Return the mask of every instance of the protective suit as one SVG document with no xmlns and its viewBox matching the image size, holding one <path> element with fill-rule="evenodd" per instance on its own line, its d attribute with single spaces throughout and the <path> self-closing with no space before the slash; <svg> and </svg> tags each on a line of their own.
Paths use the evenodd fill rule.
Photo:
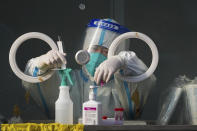
<svg viewBox="0 0 197 131">
<path fill-rule="evenodd" d="M 121 26 L 115 21 L 110 19 L 106 19 L 102 20 L 94 19 L 88 25 L 85 38 L 84 43 L 83 49 L 87 49 L 90 50 L 90 61 L 79 70 L 72 70 L 70 74 L 74 83 L 73 87 L 70 84 L 70 95 L 72 100 L 74 104 L 74 122 L 77 122 L 78 118 L 82 116 L 82 106 L 83 102 L 88 101 L 89 91 L 89 85 L 99 85 L 102 80 L 105 82 L 102 86 L 96 89 L 95 91 L 97 95 L 96 99 L 102 103 L 102 114 L 109 117 L 114 117 L 114 108 L 120 107 L 124 108 L 124 119 L 135 119 L 139 117 L 142 111 L 150 91 L 153 86 L 154 86 L 156 79 L 154 75 L 143 81 L 135 83 L 131 83 L 123 81 L 114 75 L 115 72 L 120 69 L 121 72 L 125 75 L 138 75 L 144 73 L 147 69 L 146 65 L 138 58 L 134 52 L 130 51 L 123 51 L 109 59 L 108 60 L 105 54 L 108 52 L 97 52 L 96 50 L 102 47 L 101 51 L 108 49 L 113 40 L 120 34 L 128 31 Z M 23 84 L 26 90 L 28 90 L 33 98 L 46 114 L 49 119 L 54 117 L 55 101 L 57 100 L 59 93 L 59 88 L 61 80 L 57 71 L 51 78 L 46 81 L 39 83 L 34 84 L 23 81 Z M 25 73 L 34 76 L 36 76 L 46 72 L 50 67 L 58 67 L 62 63 L 66 63 L 66 60 L 62 57 L 66 54 L 62 54 L 56 51 L 49 51 L 48 53 L 42 56 L 36 58 L 32 58 L 27 64 L 26 68 Z M 44 61 L 44 67 L 42 62 Z"/>
</svg>

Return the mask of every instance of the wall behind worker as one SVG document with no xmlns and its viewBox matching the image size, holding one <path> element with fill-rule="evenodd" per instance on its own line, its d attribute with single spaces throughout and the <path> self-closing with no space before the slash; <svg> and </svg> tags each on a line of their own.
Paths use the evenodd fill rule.
<svg viewBox="0 0 197 131">
<path fill-rule="evenodd" d="M 82 47 L 81 42 L 83 39 L 85 28 L 85 26 L 91 18 L 106 18 L 110 16 L 110 0 L 92 0 L 86 1 L 86 9 L 83 11 L 79 10 L 77 0 L 62 0 L 58 1 L 50 0 L 31 0 L 11 1 L 0 1 L 0 41 L 1 45 L 0 52 L 2 59 L 0 67 L 2 72 L 1 76 L 0 101 L 1 105 L 0 112 L 7 117 L 11 116 L 13 105 L 18 104 L 22 111 L 25 110 L 29 111 L 27 118 L 32 119 L 39 119 L 35 114 L 36 110 L 28 110 L 24 98 L 25 91 L 21 86 L 21 82 L 11 71 L 8 61 L 8 53 L 12 43 L 16 38 L 25 33 L 35 31 L 42 32 L 50 36 L 52 39 L 57 40 L 57 36 L 60 35 L 65 44 L 65 50 L 67 54 L 67 59 L 70 67 L 75 68 L 79 68 L 79 67 L 74 60 L 74 53 Z M 146 104 L 142 119 L 155 120 L 158 106 L 159 97 L 163 91 L 167 88 L 174 78 L 181 74 L 185 74 L 192 78 L 196 75 L 195 68 L 197 64 L 195 61 L 196 55 L 195 51 L 197 47 L 196 44 L 197 41 L 195 36 L 197 32 L 197 19 L 195 16 L 197 9 L 195 6 L 197 3 L 196 1 L 176 0 L 173 1 L 169 0 L 162 1 L 154 0 L 125 0 L 125 24 L 129 29 L 145 33 L 153 39 L 158 47 L 160 55 L 159 65 L 155 73 L 158 80 L 156 87 L 151 94 L 150 98 Z M 19 50 L 18 59 L 19 65 L 23 70 L 28 59 L 40 55 L 48 50 L 40 40 L 31 40 Z M 150 63 L 150 52 L 142 49 L 142 47 L 135 46 L 131 48 L 136 51 L 143 60 L 148 64 Z M 140 52 L 145 51 L 146 56 Z M 134 44 L 140 42 L 138 41 L 134 41 Z M 30 102 L 35 105 L 33 101 Z"/>
</svg>

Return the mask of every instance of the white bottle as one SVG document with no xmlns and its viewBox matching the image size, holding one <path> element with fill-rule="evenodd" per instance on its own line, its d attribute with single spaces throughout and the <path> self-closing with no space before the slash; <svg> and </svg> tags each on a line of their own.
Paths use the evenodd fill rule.
<svg viewBox="0 0 197 131">
<path fill-rule="evenodd" d="M 70 97 L 69 90 L 69 86 L 60 86 L 59 88 L 60 90 L 59 97 L 56 102 L 55 105 L 55 121 L 56 123 L 67 124 L 73 124 L 73 103 Z"/>
<path fill-rule="evenodd" d="M 84 126 L 85 125 L 101 125 L 102 121 L 102 104 L 100 102 L 96 101 L 96 96 L 93 91 L 94 88 L 97 88 L 94 86 L 90 86 L 89 99 L 90 100 L 84 103 L 83 104 L 83 115 L 82 117 Z"/>
</svg>

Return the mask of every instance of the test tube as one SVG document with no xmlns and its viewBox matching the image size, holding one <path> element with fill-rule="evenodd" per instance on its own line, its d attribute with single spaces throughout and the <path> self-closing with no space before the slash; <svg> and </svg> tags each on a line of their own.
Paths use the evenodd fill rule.
<svg viewBox="0 0 197 131">
<path fill-rule="evenodd" d="M 115 116 L 114 114 L 115 120 L 123 120 L 123 113 L 124 109 L 122 108 L 115 108 L 114 110 L 115 112 Z"/>
</svg>

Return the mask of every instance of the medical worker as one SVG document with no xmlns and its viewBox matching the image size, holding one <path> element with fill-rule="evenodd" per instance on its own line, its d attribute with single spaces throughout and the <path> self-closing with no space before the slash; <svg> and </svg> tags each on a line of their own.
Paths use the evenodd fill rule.
<svg viewBox="0 0 197 131">
<path fill-rule="evenodd" d="M 77 122 L 82 115 L 82 106 L 83 102 L 88 101 L 89 87 L 91 85 L 99 85 L 103 80 L 104 84 L 100 87 L 95 90 L 97 95 L 97 101 L 100 101 L 102 104 L 102 114 L 109 117 L 114 117 L 114 108 L 120 107 L 124 108 L 124 119 L 136 119 L 139 117 L 143 110 L 144 105 L 148 97 L 150 90 L 154 86 L 156 79 L 154 75 L 140 82 L 132 83 L 134 82 L 127 82 L 119 79 L 114 73 L 120 69 L 123 75 L 131 76 L 135 76 L 144 73 L 147 69 L 146 65 L 138 58 L 134 52 L 124 50 L 119 53 L 111 58 L 107 58 L 108 50 L 112 42 L 115 38 L 121 34 L 130 31 L 124 27 L 120 25 L 115 21 L 111 19 L 93 19 L 87 26 L 86 35 L 83 44 L 83 50 L 89 50 L 90 55 L 90 59 L 88 63 L 82 66 L 82 69 L 75 70 L 73 69 L 70 74 L 74 83 L 73 87 L 70 84 L 70 95 L 72 100 L 74 104 L 74 122 Z M 54 119 L 55 107 L 55 102 L 59 96 L 60 77 L 57 70 L 52 77 L 47 80 L 43 82 L 34 84 L 32 83 L 22 82 L 26 90 L 29 91 L 32 97 L 45 113 L 48 119 Z M 62 63 L 66 64 L 65 54 L 59 52 L 57 51 L 52 50 L 38 57 L 30 59 L 26 67 L 25 73 L 34 76 L 38 76 L 44 73 L 53 68 L 61 67 Z M 74 58 L 66 58 L 69 59 L 75 59 Z M 66 49 L 66 43 L 65 46 Z"/>
</svg>

